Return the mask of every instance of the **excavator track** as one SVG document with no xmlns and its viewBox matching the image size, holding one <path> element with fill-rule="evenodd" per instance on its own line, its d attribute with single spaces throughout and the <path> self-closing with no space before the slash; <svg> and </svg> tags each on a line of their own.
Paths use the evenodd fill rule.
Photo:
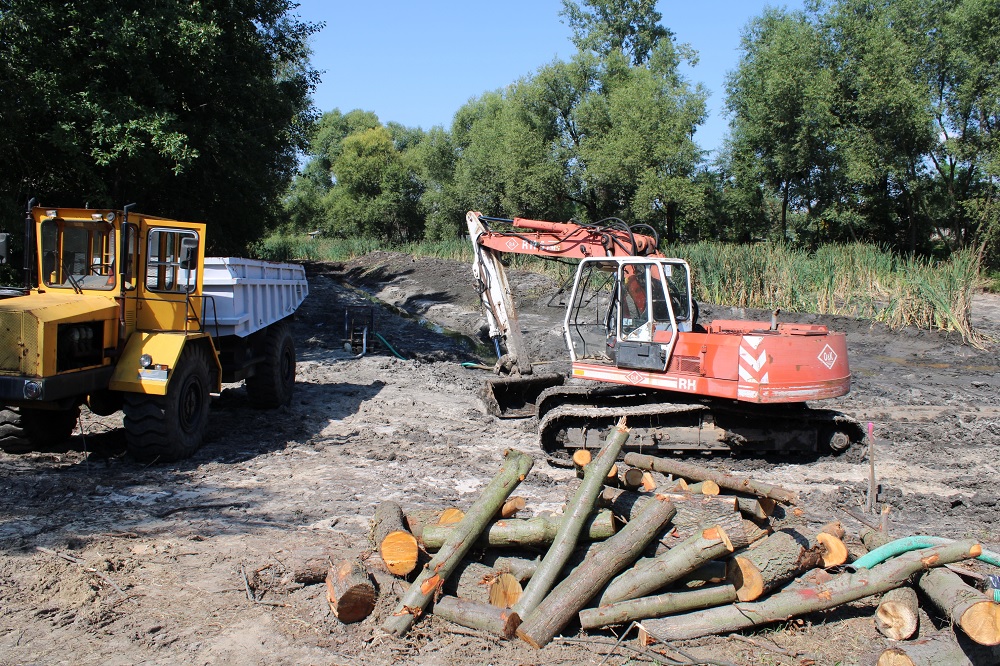
<svg viewBox="0 0 1000 666">
<path fill-rule="evenodd" d="M 709 399 L 693 400 L 636 390 L 626 386 L 565 386 L 546 390 L 539 396 L 538 407 L 540 445 L 552 464 L 571 466 L 570 454 L 577 448 L 601 448 L 609 430 L 624 416 L 632 432 L 625 449 L 674 454 L 767 453 L 841 454 L 863 439 L 864 432 L 860 423 L 840 412 L 822 409 L 812 409 L 801 403 L 781 405 L 755 405 Z"/>
</svg>

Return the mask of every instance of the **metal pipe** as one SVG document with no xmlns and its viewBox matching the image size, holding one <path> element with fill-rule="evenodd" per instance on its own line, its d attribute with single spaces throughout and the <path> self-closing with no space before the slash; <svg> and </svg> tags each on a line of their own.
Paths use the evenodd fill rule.
<svg viewBox="0 0 1000 666">
<path fill-rule="evenodd" d="M 37 202 L 36 198 L 32 197 L 28 202 L 26 207 L 25 230 L 23 256 L 23 271 L 24 287 L 26 292 L 30 291 L 32 284 L 31 276 L 33 251 L 34 247 L 33 238 L 34 222 L 31 210 Z"/>
</svg>

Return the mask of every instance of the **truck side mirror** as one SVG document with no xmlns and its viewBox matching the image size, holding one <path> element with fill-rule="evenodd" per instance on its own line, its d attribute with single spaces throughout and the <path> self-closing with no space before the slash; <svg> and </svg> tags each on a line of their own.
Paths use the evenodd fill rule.
<svg viewBox="0 0 1000 666">
<path fill-rule="evenodd" d="M 194 237 L 185 237 L 181 239 L 180 258 L 180 269 L 190 270 L 196 266 L 197 255 L 198 239 Z"/>
<path fill-rule="evenodd" d="M 4 264 L 8 263 L 9 255 L 9 243 L 11 234 L 7 233 L 0 233 L 0 264 Z"/>
</svg>

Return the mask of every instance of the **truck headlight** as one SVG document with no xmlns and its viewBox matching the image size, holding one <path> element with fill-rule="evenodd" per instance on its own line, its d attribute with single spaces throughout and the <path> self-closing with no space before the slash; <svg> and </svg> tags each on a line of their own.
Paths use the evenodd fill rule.
<svg viewBox="0 0 1000 666">
<path fill-rule="evenodd" d="M 23 394 L 26 399 L 32 400 L 39 399 L 42 395 L 42 383 L 35 381 L 28 381 L 24 383 Z"/>
<path fill-rule="evenodd" d="M 143 353 L 139 358 L 139 364 L 141 368 L 146 369 L 152 366 L 153 362 L 152 357 L 148 354 Z"/>
</svg>

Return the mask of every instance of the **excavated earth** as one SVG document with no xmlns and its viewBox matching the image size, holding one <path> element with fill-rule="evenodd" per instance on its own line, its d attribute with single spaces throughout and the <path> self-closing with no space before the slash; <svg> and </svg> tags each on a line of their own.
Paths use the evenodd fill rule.
<svg viewBox="0 0 1000 666">
<path fill-rule="evenodd" d="M 192 459 L 172 464 L 141 464 L 125 455 L 120 416 L 100 418 L 84 411 L 79 429 L 65 450 L 0 457 L 0 664 L 602 664 L 645 663 L 663 656 L 636 653 L 634 634 L 616 648 L 616 634 L 574 629 L 542 650 L 457 627 L 431 615 L 400 640 L 379 631 L 404 586 L 383 571 L 366 538 L 375 505 L 390 498 L 406 509 L 468 507 L 497 470 L 506 447 L 536 453 L 532 421 L 499 420 L 486 414 L 476 394 L 487 373 L 462 367 L 462 361 L 490 362 L 469 267 L 460 263 L 379 252 L 345 264 L 310 264 L 310 294 L 293 324 L 299 362 L 294 401 L 276 412 L 253 410 L 241 385 L 227 385 L 214 402 L 206 443 Z M 980 351 L 954 335 L 915 330 L 893 332 L 865 321 L 788 314 L 783 319 L 823 323 L 847 333 L 854 381 L 851 394 L 828 404 L 874 426 L 880 506 L 890 506 L 892 535 L 924 534 L 981 540 L 985 547 L 1000 551 L 1000 357 L 996 343 Z M 743 640 L 715 637 L 675 644 L 696 663 L 773 664 L 870 664 L 887 643 L 873 628 L 871 599 L 748 634 L 768 651 Z M 860 452 L 839 457 L 770 459 L 718 458 L 702 461 L 799 491 L 804 515 L 780 515 L 775 523 L 811 528 L 840 519 L 855 543 L 864 507 L 869 465 Z M 360 623 L 344 626 L 329 612 L 324 585 L 288 581 L 289 560 L 308 550 L 323 549 L 332 557 L 364 557 L 380 587 L 375 613 Z M 534 355 L 556 369 L 566 365 L 560 332 L 561 310 L 547 305 L 559 285 L 545 276 L 515 272 L 522 323 Z M 559 511 L 573 485 L 573 472 L 550 466 L 537 454 L 535 466 L 519 489 L 531 512 Z M 356 359 L 343 349 L 344 310 L 349 306 L 374 306 L 377 343 L 373 352 Z M 982 332 L 1000 340 L 1000 297 L 977 296 L 972 318 Z M 701 319 L 767 316 L 704 303 Z M 922 636 L 943 628 L 940 619 L 923 614 Z"/>
</svg>

